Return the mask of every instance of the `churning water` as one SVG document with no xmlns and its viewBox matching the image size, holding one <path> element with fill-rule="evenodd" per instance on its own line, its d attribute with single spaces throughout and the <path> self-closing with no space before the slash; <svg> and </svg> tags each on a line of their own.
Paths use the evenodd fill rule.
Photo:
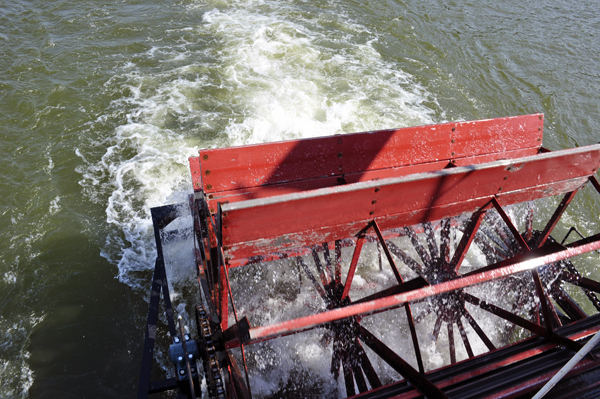
<svg viewBox="0 0 600 399">
<path fill-rule="evenodd" d="M 278 1 L 184 0 L 166 3 L 158 1 L 0 1 L 0 191 L 0 397 L 130 397 L 137 386 L 148 288 L 155 256 L 149 207 L 184 201 L 191 190 L 186 158 L 202 147 L 226 146 L 433 123 L 545 112 L 545 146 L 554 150 L 599 142 L 600 64 L 600 18 L 592 1 L 537 2 L 534 6 L 515 1 L 462 2 L 431 0 L 417 2 L 315 1 L 289 0 Z M 280 344 L 294 347 L 313 375 L 327 374 L 326 346 L 301 336 Z M 569 209 L 568 220 L 586 233 L 598 227 L 600 201 L 588 193 Z M 263 373 L 256 377 L 255 392 L 267 395 L 283 383 L 274 369 L 276 349 L 264 347 L 255 359 Z M 311 299 L 306 285 L 299 291 L 273 292 L 272 308 L 291 314 Z M 261 271 L 261 281 L 296 282 L 298 275 L 275 268 Z M 368 267 L 357 279 L 357 288 L 369 289 Z M 435 367 L 445 355 L 431 349 L 430 360 Z M 387 332 L 389 342 L 405 339 L 402 332 Z M 238 276 L 239 283 L 250 287 L 255 276 Z M 324 396 L 337 388 L 322 386 Z M 540 218 L 547 218 L 549 211 L 542 208 Z M 294 362 L 280 367 L 295 368 Z"/>
</svg>

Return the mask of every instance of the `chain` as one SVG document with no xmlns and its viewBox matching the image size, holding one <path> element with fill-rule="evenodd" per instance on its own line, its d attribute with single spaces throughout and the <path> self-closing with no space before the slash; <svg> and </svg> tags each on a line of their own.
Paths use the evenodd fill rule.
<svg viewBox="0 0 600 399">
<path fill-rule="evenodd" d="M 200 343 L 200 350 L 205 372 L 205 377 L 208 389 L 208 395 L 210 399 L 222 399 L 226 398 L 223 375 L 215 345 L 213 338 L 213 334 L 205 308 L 201 305 L 196 305 L 196 315 L 197 319 Z"/>
</svg>

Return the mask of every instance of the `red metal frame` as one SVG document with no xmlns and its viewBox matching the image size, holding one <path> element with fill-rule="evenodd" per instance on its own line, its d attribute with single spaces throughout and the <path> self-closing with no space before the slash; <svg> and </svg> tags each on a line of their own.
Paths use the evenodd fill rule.
<svg viewBox="0 0 600 399">
<path fill-rule="evenodd" d="M 476 211 L 485 205 L 494 197 L 503 206 L 577 190 L 600 165 L 600 145 L 586 147 L 541 154 L 513 160 L 497 161 L 486 164 L 446 169 L 434 172 L 325 188 L 294 194 L 223 204 L 223 237 L 226 257 L 232 259 L 246 258 L 287 248 L 309 246 L 355 236 L 369 220 L 376 219 L 383 230 L 433 221 Z M 276 219 L 279 223 L 269 223 Z"/>
<path fill-rule="evenodd" d="M 464 305 L 466 301 L 548 340 L 548 349 L 558 345 L 577 350 L 579 344 L 554 332 L 562 323 L 551 302 L 550 295 L 575 321 L 587 317 L 560 286 L 544 283 L 537 269 L 567 261 L 572 257 L 600 249 L 600 233 L 563 247 L 549 236 L 578 190 L 589 182 L 600 193 L 600 185 L 593 175 L 600 166 L 600 145 L 550 152 L 541 147 L 542 114 L 516 117 L 428 126 L 224 149 L 203 150 L 190 163 L 196 199 L 193 203 L 201 286 L 215 320 L 222 328 L 225 348 L 241 347 L 246 379 L 232 359 L 230 363 L 232 397 L 251 397 L 244 346 L 319 327 L 333 331 L 332 375 L 337 379 L 341 368 L 348 396 L 379 388 L 382 384 L 362 346 L 362 341 L 425 396 L 444 397 L 443 385 L 434 384 L 426 378 L 410 304 L 438 298 L 448 303 L 437 317 L 432 337 L 437 340 L 443 323 L 447 323 L 450 363 L 456 363 L 455 324 L 469 358 L 475 358 L 462 317 L 490 351 L 497 349 Z M 229 281 L 229 268 L 293 256 L 327 307 L 324 312 L 264 326 L 250 326 L 246 318 L 239 320 Z M 465 291 L 467 287 L 530 271 L 541 304 L 544 324 L 490 304 Z M 363 316 L 382 312 L 404 306 L 419 370 L 413 368 L 359 323 Z M 378 242 L 398 284 L 353 302 L 349 294 L 365 241 Z M 565 193 L 563 200 L 541 233 L 534 232 L 530 212 L 523 237 L 504 211 L 504 206 Z M 461 264 L 473 241 L 501 259 L 470 273 L 460 274 Z M 581 287 L 593 302 L 600 284 L 581 276 L 567 265 L 560 270 L 561 280 Z M 484 242 L 480 225 L 492 211 L 505 226 L 498 230 L 498 242 Z M 389 239 L 407 236 L 421 260 L 415 260 Z M 341 249 L 355 245 L 347 276 L 342 284 Z M 393 254 L 420 276 L 406 282 L 397 268 Z M 451 229 L 462 231 L 462 238 L 451 255 Z M 454 217 L 472 212 L 471 220 L 462 227 Z M 302 257 L 311 254 L 318 277 Z M 228 316 L 230 302 L 235 322 Z M 421 244 L 418 234 L 425 237 L 426 245 Z M 435 231 L 440 230 L 439 248 Z M 323 252 L 324 265 L 317 253 Z M 436 278 L 430 268 L 436 267 Z"/>
</svg>

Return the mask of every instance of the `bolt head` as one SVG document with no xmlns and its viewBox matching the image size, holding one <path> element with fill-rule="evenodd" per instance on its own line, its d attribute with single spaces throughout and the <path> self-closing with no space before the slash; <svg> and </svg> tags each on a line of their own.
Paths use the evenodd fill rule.
<svg viewBox="0 0 600 399">
<path fill-rule="evenodd" d="M 183 357 L 181 356 L 179 356 L 178 359 L 178 361 L 181 361 L 179 362 L 183 361 Z"/>
</svg>

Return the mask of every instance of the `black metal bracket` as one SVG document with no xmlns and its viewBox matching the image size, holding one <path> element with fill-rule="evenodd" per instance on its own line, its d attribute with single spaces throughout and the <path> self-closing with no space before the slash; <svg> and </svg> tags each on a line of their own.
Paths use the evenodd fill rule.
<svg viewBox="0 0 600 399">
<path fill-rule="evenodd" d="M 152 218 L 157 249 L 157 255 L 151 289 L 147 322 L 146 327 L 137 399 L 146 399 L 151 394 L 176 389 L 186 392 L 186 386 L 174 378 L 157 381 L 151 381 L 151 374 L 154 357 L 154 349 L 158 325 L 158 315 L 161 296 L 162 291 L 165 310 L 169 331 L 171 338 L 177 336 L 170 297 L 161 241 L 161 231 L 178 217 L 180 204 L 151 208 Z"/>
</svg>

